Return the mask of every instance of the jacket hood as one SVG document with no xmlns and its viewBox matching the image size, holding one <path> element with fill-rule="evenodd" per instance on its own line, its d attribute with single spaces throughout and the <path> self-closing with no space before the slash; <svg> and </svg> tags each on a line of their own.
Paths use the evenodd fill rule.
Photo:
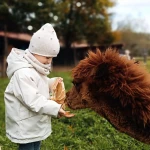
<svg viewBox="0 0 150 150">
<path fill-rule="evenodd" d="M 7 68 L 7 73 L 6 71 L 8 78 L 11 78 L 15 72 L 16 71 L 22 68 L 33 68 L 33 66 L 24 58 L 24 54 L 25 52 L 26 51 L 22 50 L 16 48 L 12 48 L 11 52 L 10 53 L 7 58 L 8 67 Z"/>
</svg>

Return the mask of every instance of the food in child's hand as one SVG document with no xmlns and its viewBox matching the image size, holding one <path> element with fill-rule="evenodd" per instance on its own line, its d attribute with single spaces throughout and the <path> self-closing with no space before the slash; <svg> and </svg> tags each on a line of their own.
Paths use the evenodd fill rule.
<svg viewBox="0 0 150 150">
<path fill-rule="evenodd" d="M 69 118 L 74 116 L 75 115 L 69 112 L 71 111 L 65 111 L 64 108 L 65 110 L 65 105 L 64 101 L 66 97 L 66 95 L 64 83 L 62 80 L 62 78 L 58 78 L 60 77 L 56 78 L 54 83 L 52 87 L 52 97 L 51 95 L 50 99 L 55 101 L 60 104 L 62 104 L 61 109 L 62 107 L 60 114 L 59 112 L 59 117 L 65 116 L 65 117 Z"/>
<path fill-rule="evenodd" d="M 60 104 L 62 104 L 62 107 L 64 110 L 65 106 L 64 101 L 66 97 L 66 95 L 64 83 L 61 79 L 62 78 L 57 77 L 59 78 L 56 78 L 54 83 L 52 87 L 52 97 L 51 95 L 50 99 L 55 101 Z"/>
</svg>

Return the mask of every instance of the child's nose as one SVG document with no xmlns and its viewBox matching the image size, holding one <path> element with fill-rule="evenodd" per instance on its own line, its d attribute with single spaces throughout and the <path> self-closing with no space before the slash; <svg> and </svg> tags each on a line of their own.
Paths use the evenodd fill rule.
<svg viewBox="0 0 150 150">
<path fill-rule="evenodd" d="M 50 59 L 46 62 L 49 64 L 50 64 L 52 60 Z"/>
</svg>

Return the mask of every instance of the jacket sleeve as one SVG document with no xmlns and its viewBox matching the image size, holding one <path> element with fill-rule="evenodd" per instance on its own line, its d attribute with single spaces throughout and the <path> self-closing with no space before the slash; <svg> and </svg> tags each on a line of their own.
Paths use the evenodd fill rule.
<svg viewBox="0 0 150 150">
<path fill-rule="evenodd" d="M 45 114 L 57 117 L 59 109 L 60 109 L 61 105 L 55 102 L 56 101 L 48 100 L 46 97 L 39 93 L 38 89 L 34 80 L 33 82 L 32 79 L 24 74 L 25 75 L 21 75 L 16 73 L 14 74 L 13 83 L 14 83 L 13 90 L 15 97 L 17 97 L 21 102 L 22 103 L 32 111 L 36 112 L 40 114 Z"/>
</svg>

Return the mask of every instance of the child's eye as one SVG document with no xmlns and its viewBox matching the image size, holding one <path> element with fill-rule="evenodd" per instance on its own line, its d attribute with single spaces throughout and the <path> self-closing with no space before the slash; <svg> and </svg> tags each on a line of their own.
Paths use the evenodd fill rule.
<svg viewBox="0 0 150 150">
<path fill-rule="evenodd" d="M 46 57 L 46 59 L 50 59 L 52 57 Z"/>
<path fill-rule="evenodd" d="M 46 57 L 46 60 L 52 60 L 52 57 Z"/>
</svg>

